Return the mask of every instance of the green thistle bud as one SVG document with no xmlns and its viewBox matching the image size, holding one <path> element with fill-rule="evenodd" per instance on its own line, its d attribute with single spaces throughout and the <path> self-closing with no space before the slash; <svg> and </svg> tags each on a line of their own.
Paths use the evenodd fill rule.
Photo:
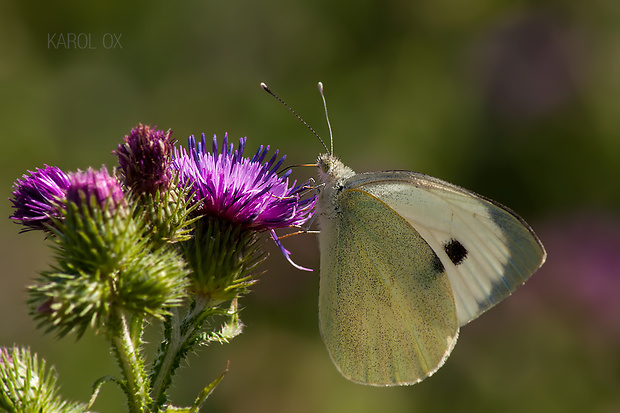
<svg viewBox="0 0 620 413">
<path fill-rule="evenodd" d="M 48 412 L 61 413 L 85 413 L 86 406 L 61 400 L 57 394 L 58 390 L 56 386 L 57 378 L 56 372 L 52 369 L 46 369 L 45 360 L 40 362 L 35 354 L 31 354 L 29 350 L 15 347 L 10 349 L 0 348 L 0 411 L 12 413 Z"/>
<path fill-rule="evenodd" d="M 97 329 L 112 322 L 118 311 L 128 312 L 141 316 L 149 314 L 160 317 L 167 314 L 166 308 L 180 303 L 185 295 L 187 281 L 184 261 L 171 249 L 153 245 L 149 238 L 144 237 L 146 222 L 124 203 L 103 201 L 91 196 L 91 202 L 79 205 L 68 199 L 62 218 L 54 222 L 56 236 L 54 246 L 56 263 L 51 270 L 43 272 L 38 284 L 29 288 L 30 300 L 35 318 L 49 331 L 56 330 L 61 337 L 72 331 L 81 336 L 88 327 Z M 87 199 L 81 195 L 79 199 Z"/>
<path fill-rule="evenodd" d="M 190 216 L 197 206 L 193 205 L 187 196 L 188 188 L 172 187 L 166 191 L 159 191 L 154 194 L 142 194 L 137 201 L 139 205 L 134 212 L 139 215 L 143 215 L 146 223 L 145 236 L 150 238 L 152 243 L 157 246 L 167 244 L 171 244 L 191 239 L 191 224 L 198 218 Z"/>
<path fill-rule="evenodd" d="M 183 244 L 184 251 L 191 271 L 191 291 L 199 296 L 204 297 L 214 306 L 221 302 L 230 300 L 247 292 L 250 286 L 256 282 L 256 277 L 260 274 L 255 271 L 258 264 L 265 259 L 266 255 L 261 249 L 261 241 L 259 236 L 255 231 L 246 229 L 229 222 L 210 217 L 204 217 L 195 224 L 194 239 Z"/>
</svg>

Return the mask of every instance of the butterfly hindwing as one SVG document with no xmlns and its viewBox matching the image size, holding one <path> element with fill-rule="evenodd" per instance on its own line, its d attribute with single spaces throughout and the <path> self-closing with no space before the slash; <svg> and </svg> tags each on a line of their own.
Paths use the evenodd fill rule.
<svg viewBox="0 0 620 413">
<path fill-rule="evenodd" d="M 513 212 L 497 203 L 467 190 L 438 179 L 412 172 L 400 171 L 387 171 L 356 175 L 347 182 L 347 187 L 362 189 L 381 200 L 412 225 L 442 261 L 454 292 L 459 325 L 464 325 L 506 297 L 530 277 L 544 262 L 546 254 L 542 245 L 527 223 Z"/>
<path fill-rule="evenodd" d="M 320 326 L 324 341 L 334 362 L 345 376 L 356 382 L 376 385 L 413 384 L 432 374 L 442 365 L 456 342 L 459 324 L 451 285 L 442 262 L 429 245 L 408 222 L 383 201 L 363 190 L 349 189 L 336 194 L 328 210 L 320 216 L 321 278 L 319 305 Z"/>
</svg>

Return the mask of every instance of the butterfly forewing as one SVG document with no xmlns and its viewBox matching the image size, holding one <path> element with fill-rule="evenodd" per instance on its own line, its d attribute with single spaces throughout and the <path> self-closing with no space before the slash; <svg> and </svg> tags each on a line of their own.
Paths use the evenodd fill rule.
<svg viewBox="0 0 620 413">
<path fill-rule="evenodd" d="M 362 190 L 352 189 L 340 192 L 326 208 L 334 208 L 320 215 L 321 277 L 319 307 L 321 332 L 332 359 L 342 373 L 353 381 L 375 385 L 413 384 L 432 374 L 442 365 L 455 344 L 459 324 L 451 285 L 440 259 L 412 225 L 378 198 Z"/>
<path fill-rule="evenodd" d="M 412 172 L 400 171 L 388 171 L 357 175 L 347 182 L 347 187 L 363 189 L 385 203 L 411 224 L 439 257 L 444 266 L 452 287 L 460 326 L 464 325 L 506 297 L 530 277 L 544 262 L 546 254 L 539 240 L 525 221 L 508 209 L 492 201 L 467 190 L 432 177 Z"/>
</svg>

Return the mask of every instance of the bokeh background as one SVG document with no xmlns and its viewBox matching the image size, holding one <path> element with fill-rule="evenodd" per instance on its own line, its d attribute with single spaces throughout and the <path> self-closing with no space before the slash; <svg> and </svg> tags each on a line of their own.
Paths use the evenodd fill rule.
<svg viewBox="0 0 620 413">
<path fill-rule="evenodd" d="M 170 128 L 183 145 L 189 133 L 248 138 L 248 150 L 266 143 L 288 155 L 289 164 L 311 163 L 322 149 L 315 137 L 258 86 L 262 80 L 292 106 L 324 137 L 328 135 L 316 82 L 324 82 L 333 127 L 336 153 L 354 170 L 407 169 L 427 173 L 482 193 L 517 210 L 536 230 L 549 252 L 547 264 L 515 295 L 462 330 L 459 342 L 445 366 L 433 377 L 413 387 L 381 389 L 352 384 L 342 378 L 332 364 L 320 338 L 317 322 L 318 274 L 295 271 L 273 247 L 262 280 L 242 302 L 246 331 L 229 345 L 204 348 L 191 357 L 173 391 L 174 403 L 189 405 L 201 388 L 220 374 L 230 360 L 230 371 L 202 410 L 214 412 L 408 412 L 424 411 L 529 412 L 619 412 L 620 408 L 620 98 L 620 3 L 612 1 L 423 0 L 295 1 L 288 0 L 171 2 L 167 1 L 103 2 L 4 1 L 0 3 L 0 182 L 5 202 L 0 203 L 0 304 L 0 345 L 27 345 L 57 368 L 65 397 L 86 402 L 94 379 L 117 372 L 103 340 L 90 334 L 78 341 L 45 335 L 28 316 L 25 287 L 52 262 L 48 243 L 40 233 L 17 234 L 20 228 L 9 221 L 11 184 L 27 171 L 48 163 L 68 171 L 116 164 L 111 152 L 137 122 Z M 318 269 L 317 237 L 308 234 L 284 240 L 298 263 Z M 94 410 L 102 412 L 123 412 L 123 395 L 112 384 L 104 387 Z M 296 168 L 297 179 L 313 176 L 313 168 Z M 64 43 L 71 35 L 82 42 Z"/>
</svg>

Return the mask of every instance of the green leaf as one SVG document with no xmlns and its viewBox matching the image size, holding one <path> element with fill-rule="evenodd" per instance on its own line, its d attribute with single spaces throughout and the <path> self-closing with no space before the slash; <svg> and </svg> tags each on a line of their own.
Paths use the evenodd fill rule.
<svg viewBox="0 0 620 413">
<path fill-rule="evenodd" d="M 192 406 L 189 411 L 190 413 L 194 413 L 198 412 L 200 408 L 205 401 L 215 388 L 221 381 L 224 377 L 228 371 L 228 363 L 225 370 L 218 378 L 217 378 L 207 386 L 205 387 L 197 398 Z"/>
<path fill-rule="evenodd" d="M 221 344 L 225 344 L 242 333 L 244 325 L 239 318 L 238 303 L 238 299 L 236 298 L 232 300 L 231 306 L 228 311 L 230 317 L 229 321 L 224 323 L 219 331 L 205 332 L 202 335 L 198 343 L 201 345 L 207 345 L 213 342 L 217 342 Z"/>
<path fill-rule="evenodd" d="M 93 391 L 89 402 L 86 407 L 86 410 L 90 410 L 95 402 L 101 388 L 106 382 L 113 382 L 118 384 L 122 390 L 123 386 L 122 384 L 115 376 L 105 376 L 100 378 L 93 383 Z"/>
</svg>

